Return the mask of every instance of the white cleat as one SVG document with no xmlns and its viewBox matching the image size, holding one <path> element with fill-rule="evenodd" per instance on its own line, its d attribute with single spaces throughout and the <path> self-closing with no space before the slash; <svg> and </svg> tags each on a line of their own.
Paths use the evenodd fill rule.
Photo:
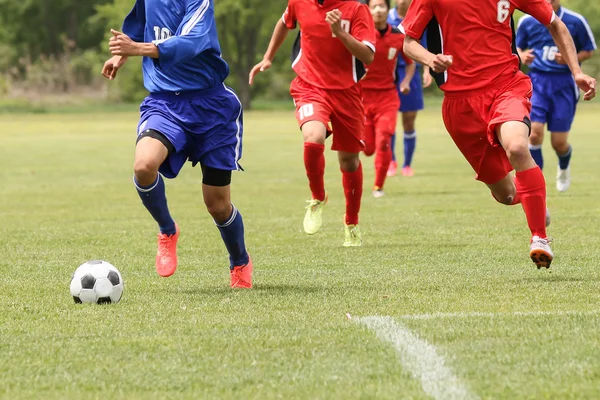
<svg viewBox="0 0 600 400">
<path fill-rule="evenodd" d="M 307 234 L 312 235 L 317 233 L 321 229 L 322 225 L 322 217 L 323 209 L 326 204 L 328 200 L 327 192 L 325 199 L 321 201 L 314 199 L 307 201 L 306 212 L 303 224 L 304 230 Z"/>
<path fill-rule="evenodd" d="M 547 238 L 545 239 L 538 236 L 534 236 L 531 240 L 530 251 L 530 256 L 533 262 L 534 262 L 538 269 L 543 268 L 549 269 L 553 259 L 554 255 L 550 247 L 551 240 Z"/>
<path fill-rule="evenodd" d="M 372 196 L 375 198 L 380 198 L 384 196 L 385 194 L 382 188 L 376 187 L 374 187 L 372 191 Z"/>
<path fill-rule="evenodd" d="M 564 192 L 569 189 L 571 181 L 570 171 L 570 167 L 567 167 L 567 169 L 563 170 L 558 167 L 556 181 L 556 187 L 559 192 Z"/>
</svg>

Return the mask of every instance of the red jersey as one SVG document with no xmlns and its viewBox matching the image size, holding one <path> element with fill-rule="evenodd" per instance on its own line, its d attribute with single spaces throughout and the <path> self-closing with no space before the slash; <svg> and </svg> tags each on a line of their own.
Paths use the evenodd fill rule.
<svg viewBox="0 0 600 400">
<path fill-rule="evenodd" d="M 356 59 L 338 38 L 333 35 L 330 26 L 326 21 L 326 13 L 338 8 L 342 15 L 342 27 L 356 39 L 375 51 L 375 29 L 371 14 L 367 6 L 354 0 L 323 0 L 321 5 L 318 0 L 289 0 L 288 6 L 283 16 L 283 23 L 290 29 L 295 29 L 298 22 L 301 28 L 300 48 L 292 66 L 297 75 L 307 83 L 320 88 L 341 90 L 354 86 L 361 79 L 365 72 L 364 64 Z"/>
<path fill-rule="evenodd" d="M 404 41 L 405 35 L 395 28 L 388 24 L 387 28 L 384 32 L 376 31 L 376 51 L 374 60 L 367 68 L 367 72 L 365 78 L 361 80 L 361 85 L 364 89 L 375 90 L 384 90 L 395 89 L 397 60 L 399 56 L 402 56 L 408 66 L 414 62 L 406 56 L 403 51 Z"/>
<path fill-rule="evenodd" d="M 514 29 L 513 12 L 518 9 L 532 16 L 545 25 L 551 24 L 555 17 L 552 7 L 547 0 L 413 0 L 402 24 L 406 35 L 419 39 L 427 28 L 428 51 L 453 56 L 453 63 L 446 73 L 436 75 L 436 81 L 443 91 L 460 95 L 475 91 L 482 91 L 494 86 L 497 80 L 507 79 L 519 70 L 520 62 L 516 51 Z"/>
</svg>

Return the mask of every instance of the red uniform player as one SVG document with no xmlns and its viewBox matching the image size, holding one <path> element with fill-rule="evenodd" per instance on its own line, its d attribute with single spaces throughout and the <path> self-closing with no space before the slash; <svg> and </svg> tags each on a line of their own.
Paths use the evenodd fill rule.
<svg viewBox="0 0 600 400">
<path fill-rule="evenodd" d="M 324 174 L 325 166 L 324 149 L 330 123 L 333 134 L 332 150 L 338 151 L 338 157 L 343 177 L 343 185 L 346 199 L 345 232 L 344 247 L 361 246 L 362 240 L 358 225 L 363 183 L 363 175 L 359 155 L 364 148 L 364 111 L 359 81 L 365 73 L 365 65 L 373 61 L 375 49 L 375 31 L 368 7 L 356 1 L 332 0 L 290 0 L 281 20 L 277 23 L 267 51 L 262 61 L 254 67 L 250 74 L 251 85 L 256 74 L 269 68 L 274 57 L 289 31 L 299 24 L 301 29 L 300 45 L 292 66 L 297 75 L 291 85 L 291 93 L 296 106 L 296 116 L 304 137 L 304 162 L 312 194 L 304 219 L 304 231 L 309 234 L 316 234 L 322 225 L 322 211 L 328 199 L 324 186 Z"/>
<path fill-rule="evenodd" d="M 459 149 L 477 173 L 477 179 L 487 184 L 496 200 L 505 205 L 522 204 L 532 236 L 530 243 L 530 257 L 538 268 L 549 268 L 554 256 L 545 230 L 549 220 L 546 207 L 546 187 L 543 174 L 532 158 L 528 149 L 532 87 L 530 79 L 520 71 L 520 64 L 514 40 L 513 13 L 517 8 L 532 16 L 548 27 L 560 51 L 570 68 L 579 87 L 585 91 L 585 100 L 595 97 L 595 80 L 581 72 L 572 38 L 567 28 L 555 14 L 547 0 L 414 0 L 402 25 L 406 33 L 405 53 L 413 59 L 431 67 L 437 83 L 444 92 L 443 117 L 447 129 Z M 418 40 L 427 28 L 428 50 L 421 46 Z M 510 173 L 516 169 L 516 178 Z"/>
<path fill-rule="evenodd" d="M 392 157 L 391 140 L 396 128 L 397 112 L 400 106 L 400 100 L 396 86 L 396 73 L 398 57 L 403 57 L 406 62 L 406 75 L 400 85 L 400 89 L 403 94 L 408 94 L 410 90 L 410 83 L 416 71 L 416 65 L 403 54 L 404 34 L 387 23 L 387 19 L 390 6 L 390 0 L 369 0 L 367 4 L 371 10 L 376 30 L 376 51 L 373 63 L 368 66 L 366 75 L 361 82 L 366 117 L 365 130 L 365 153 L 368 157 L 375 153 L 375 181 L 372 193 L 375 198 L 382 197 L 384 184 Z"/>
</svg>

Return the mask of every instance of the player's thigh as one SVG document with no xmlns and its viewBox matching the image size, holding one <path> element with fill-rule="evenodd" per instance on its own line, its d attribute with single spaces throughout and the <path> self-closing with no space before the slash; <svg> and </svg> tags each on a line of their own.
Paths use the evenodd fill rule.
<svg viewBox="0 0 600 400">
<path fill-rule="evenodd" d="M 303 133 L 304 140 L 308 142 L 319 143 L 324 143 L 328 130 L 328 126 L 331 120 L 332 109 L 327 98 L 327 93 L 323 89 L 317 88 L 305 82 L 298 78 L 292 81 L 290 90 L 296 109 L 296 116 L 299 126 Z"/>
<path fill-rule="evenodd" d="M 466 99 L 445 99 L 443 106 L 443 117 L 446 128 L 458 148 L 476 173 L 476 179 L 488 184 L 494 184 L 506 176 L 512 169 L 504 151 L 500 145 L 490 140 L 488 133 L 488 119 L 487 110 L 489 106 L 489 100 L 485 95 Z"/>
<path fill-rule="evenodd" d="M 569 136 L 569 132 L 551 132 L 551 143 L 553 148 L 557 153 L 562 154 L 566 153 L 569 149 L 569 144 L 568 140 Z"/>
<path fill-rule="evenodd" d="M 529 139 L 529 143 L 532 145 L 541 145 L 543 142 L 545 134 L 545 124 L 540 122 L 532 122 L 531 125 L 531 133 Z"/>
<path fill-rule="evenodd" d="M 331 116 L 331 120 L 333 135 L 333 140 L 332 149 L 338 151 L 350 153 L 359 153 L 364 150 L 364 136 L 365 114 L 359 87 L 355 87 L 342 91 L 332 91 L 328 100 L 332 106 L 333 112 Z"/>
<path fill-rule="evenodd" d="M 568 81 L 564 82 L 558 87 L 554 96 L 553 96 L 548 119 L 548 130 L 551 132 L 570 132 L 575 116 L 579 93 L 579 89 L 575 85 L 574 80 L 571 85 L 572 78 L 570 76 Z"/>
<path fill-rule="evenodd" d="M 210 96 L 195 98 L 189 101 L 189 110 L 185 114 L 189 116 L 185 123 L 191 145 L 189 151 L 189 159 L 194 165 L 199 162 L 205 166 L 226 171 L 237 170 L 241 169 L 239 162 L 242 157 L 243 147 L 243 116 L 242 105 L 236 94 L 231 89 L 224 87 L 221 91 L 214 93 Z"/>
<path fill-rule="evenodd" d="M 548 84 L 544 78 L 536 74 L 531 74 L 531 81 L 533 86 L 533 90 L 531 96 L 531 109 L 530 118 L 532 122 L 537 122 L 545 125 L 548 121 L 552 104 L 552 98 L 547 92 L 547 86 Z"/>
<path fill-rule="evenodd" d="M 138 170 L 145 169 L 158 169 L 165 177 L 170 178 L 176 177 L 187 159 L 186 152 L 188 144 L 187 137 L 184 130 L 175 118 L 168 114 L 167 109 L 168 105 L 165 101 L 148 98 L 142 103 L 140 121 L 138 127 L 138 134 L 136 142 L 135 161 L 134 169 Z"/>
<path fill-rule="evenodd" d="M 390 107 L 386 105 L 380 109 L 375 118 L 375 125 L 376 139 L 377 147 L 385 146 L 389 146 L 391 138 L 394 134 L 397 122 L 397 118 L 398 114 L 396 111 L 397 107 L 394 105 Z"/>
</svg>

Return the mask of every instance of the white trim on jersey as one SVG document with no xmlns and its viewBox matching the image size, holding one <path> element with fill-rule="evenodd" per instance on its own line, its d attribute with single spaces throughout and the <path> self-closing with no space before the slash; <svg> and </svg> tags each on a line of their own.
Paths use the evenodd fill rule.
<svg viewBox="0 0 600 400">
<path fill-rule="evenodd" d="M 406 32 L 401 22 L 397 27 L 398 31 L 399 29 L 401 33 L 406 35 Z"/>
<path fill-rule="evenodd" d="M 563 7 L 562 8 L 561 18 L 565 13 L 569 15 L 577 18 L 581 21 L 585 28 L 594 46 L 594 50 L 598 49 L 597 48 L 596 42 L 592 31 L 591 28 L 585 18 L 581 15 Z"/>
<path fill-rule="evenodd" d="M 366 45 L 368 47 L 375 53 L 376 51 L 375 45 L 371 43 L 368 41 L 362 41 L 362 43 Z"/>
<path fill-rule="evenodd" d="M 293 68 L 294 68 L 296 64 L 300 61 L 302 54 L 302 49 L 300 49 L 298 54 L 296 58 L 293 62 L 291 66 Z"/>
<path fill-rule="evenodd" d="M 530 18 L 532 18 L 531 15 L 525 14 L 519 20 L 517 25 L 517 29 L 516 30 L 518 31 L 524 21 Z"/>
<path fill-rule="evenodd" d="M 191 31 L 198 23 L 204 16 L 210 5 L 210 0 L 203 0 L 199 7 L 194 14 L 190 20 L 184 25 L 182 29 L 181 36 L 188 35 Z"/>
<path fill-rule="evenodd" d="M 550 22 L 551 23 L 553 23 L 555 20 L 557 16 L 555 12 L 554 11 Z"/>
<path fill-rule="evenodd" d="M 444 54 L 444 41 L 441 27 L 442 26 L 438 25 L 440 35 L 441 53 L 442 54 Z M 448 70 L 444 71 L 444 82 L 445 84 L 448 80 Z"/>
<path fill-rule="evenodd" d="M 356 83 L 358 83 L 358 77 L 356 65 L 356 59 L 353 55 L 352 58 L 352 68 L 353 78 Z"/>
</svg>

